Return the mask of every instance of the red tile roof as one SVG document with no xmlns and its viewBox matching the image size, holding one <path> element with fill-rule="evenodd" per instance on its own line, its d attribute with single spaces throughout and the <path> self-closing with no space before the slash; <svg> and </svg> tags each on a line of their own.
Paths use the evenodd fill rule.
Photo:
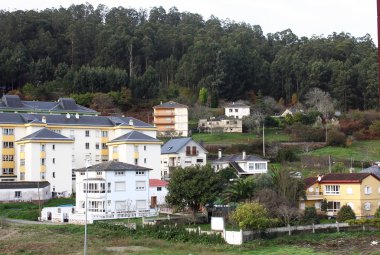
<svg viewBox="0 0 380 255">
<path fill-rule="evenodd" d="M 319 183 L 360 183 L 367 177 L 371 175 L 375 178 L 380 181 L 376 176 L 370 173 L 330 173 L 323 176 L 321 176 L 321 181 L 320 179 Z M 312 185 L 316 182 L 318 181 L 316 177 L 311 177 L 304 179 L 304 180 L 306 187 L 308 187 Z"/>
<path fill-rule="evenodd" d="M 156 179 L 149 179 L 149 186 L 152 187 L 166 187 L 168 184 L 168 182 L 162 180 Z"/>
</svg>

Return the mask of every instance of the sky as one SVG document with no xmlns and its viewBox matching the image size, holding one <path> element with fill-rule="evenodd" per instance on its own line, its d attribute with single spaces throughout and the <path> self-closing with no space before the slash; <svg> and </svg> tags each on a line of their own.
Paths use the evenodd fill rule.
<svg viewBox="0 0 380 255">
<path fill-rule="evenodd" d="M 18 0 L 6 1 L 2 0 L 0 3 L 0 9 L 11 11 L 18 10 L 42 10 L 46 8 L 58 8 L 61 6 L 66 8 L 73 4 L 81 4 L 87 2 L 91 4 L 96 8 L 99 4 L 103 4 L 110 8 L 120 6 L 137 9 L 144 8 L 149 10 L 152 7 L 162 6 L 167 10 L 173 6 L 177 7 L 180 12 L 186 11 L 201 14 L 206 21 L 212 14 L 222 20 L 228 19 L 237 22 L 244 22 L 253 25 L 260 25 L 265 34 L 278 32 L 290 28 L 298 37 L 305 36 L 310 37 L 314 35 L 321 36 L 319 35 L 327 36 L 335 32 L 346 32 L 356 37 L 361 37 L 369 33 L 377 45 L 377 25 L 376 0 L 265 0 L 123 0 L 105 0 L 101 1 L 95 0 L 80 1 L 70 0 L 55 0 L 51 1 L 41 0 Z"/>
</svg>

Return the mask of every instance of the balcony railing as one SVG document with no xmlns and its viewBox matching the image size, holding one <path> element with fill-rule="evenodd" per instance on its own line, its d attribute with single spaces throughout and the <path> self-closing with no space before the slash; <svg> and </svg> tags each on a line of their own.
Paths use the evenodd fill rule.
<svg viewBox="0 0 380 255">
<path fill-rule="evenodd" d="M 162 111 L 158 112 L 155 112 L 154 115 L 157 116 L 174 116 L 174 111 Z"/>
<path fill-rule="evenodd" d="M 310 193 L 306 193 L 307 199 L 310 200 L 315 200 L 322 199 L 323 197 L 323 192 L 308 192 Z"/>
<path fill-rule="evenodd" d="M 186 156 L 198 156 L 199 155 L 199 151 L 195 151 L 197 152 L 186 152 Z"/>
</svg>

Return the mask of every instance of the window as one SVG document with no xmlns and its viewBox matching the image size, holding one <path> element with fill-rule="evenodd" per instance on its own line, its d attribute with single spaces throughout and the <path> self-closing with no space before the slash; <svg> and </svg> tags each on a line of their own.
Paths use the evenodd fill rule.
<svg viewBox="0 0 380 255">
<path fill-rule="evenodd" d="M 55 164 L 55 158 L 52 158 L 52 163 Z"/>
<path fill-rule="evenodd" d="M 108 131 L 101 131 L 102 137 L 108 137 Z"/>
<path fill-rule="evenodd" d="M 229 112 L 232 113 L 233 111 L 233 109 L 229 109 Z"/>
<path fill-rule="evenodd" d="M 85 137 L 90 137 L 90 130 L 85 130 Z"/>
<path fill-rule="evenodd" d="M 20 159 L 20 166 L 24 166 L 25 164 L 25 159 Z"/>
<path fill-rule="evenodd" d="M 46 159 L 45 158 L 41 158 L 41 165 L 44 166 L 45 164 Z"/>
<path fill-rule="evenodd" d="M 95 149 L 98 150 L 99 150 L 100 146 L 100 144 L 98 143 L 95 144 Z"/>
<path fill-rule="evenodd" d="M 249 163 L 248 165 L 248 169 L 252 171 L 254 170 L 254 163 Z"/>
<path fill-rule="evenodd" d="M 87 151 L 90 147 L 90 145 L 87 141 L 85 144 L 85 149 L 87 149 Z"/>
<path fill-rule="evenodd" d="M 325 188 L 325 195 L 339 195 L 340 193 L 340 186 L 338 185 L 326 185 Z"/>
<path fill-rule="evenodd" d="M 21 198 L 22 196 L 22 192 L 20 191 L 15 191 L 15 198 Z"/>
<path fill-rule="evenodd" d="M 72 155 L 72 163 L 76 162 L 75 161 L 75 155 Z"/>
<path fill-rule="evenodd" d="M 142 210 L 146 209 L 146 200 L 136 200 L 136 209 L 138 210 Z"/>
<path fill-rule="evenodd" d="M 332 201 L 330 202 L 328 202 L 328 204 L 327 211 L 330 212 L 336 212 L 340 210 L 340 202 L 336 202 Z"/>
<path fill-rule="evenodd" d="M 134 164 L 137 165 L 138 165 L 138 158 L 135 158 L 134 160 Z"/>
<path fill-rule="evenodd" d="M 55 178 L 55 172 L 52 172 L 52 178 Z"/>
<path fill-rule="evenodd" d="M 366 202 L 365 204 L 364 202 L 364 208 L 366 211 L 370 211 L 371 209 L 371 203 L 370 202 Z"/>
<path fill-rule="evenodd" d="M 102 149 L 108 149 L 108 145 L 107 147 L 106 143 L 102 143 Z"/>
<path fill-rule="evenodd" d="M 191 153 L 191 147 L 190 146 L 186 146 L 186 155 L 190 155 Z"/>
<path fill-rule="evenodd" d="M 144 151 L 146 151 L 146 147 L 147 148 L 145 144 L 144 146 Z"/>
<path fill-rule="evenodd" d="M 364 194 L 366 194 L 367 195 L 372 193 L 372 188 L 368 186 L 365 186 L 364 190 Z"/>
<path fill-rule="evenodd" d="M 3 142 L 3 148 L 14 148 L 14 143 L 12 142 Z"/>
<path fill-rule="evenodd" d="M 145 171 L 136 171 L 136 175 L 140 175 L 141 176 L 145 175 Z"/>
<path fill-rule="evenodd" d="M 97 171 L 99 172 L 96 172 L 97 177 L 98 176 L 102 176 L 102 172 L 101 171 Z"/>
<path fill-rule="evenodd" d="M 147 163 L 147 159 L 145 157 L 144 159 L 144 163 L 146 164 Z"/>
<path fill-rule="evenodd" d="M 136 190 L 145 190 L 146 186 L 146 182 L 144 181 L 136 181 Z"/>
<path fill-rule="evenodd" d="M 42 172 L 40 174 L 41 179 L 44 180 L 45 180 L 45 174 L 46 173 Z M 53 188 L 53 191 L 55 191 L 55 188 Z"/>
<path fill-rule="evenodd" d="M 125 182 L 115 182 L 115 190 L 116 192 L 125 191 L 126 187 Z"/>
<path fill-rule="evenodd" d="M 199 158 L 195 161 L 198 163 L 203 163 L 204 162 L 203 159 L 199 159 Z"/>
<path fill-rule="evenodd" d="M 20 173 L 20 179 L 21 181 L 25 180 L 25 173 Z"/>
<path fill-rule="evenodd" d="M 14 129 L 4 128 L 3 131 L 3 135 L 14 135 Z"/>
<path fill-rule="evenodd" d="M 40 149 L 43 153 L 45 150 L 45 144 L 41 144 L 40 147 Z"/>
<path fill-rule="evenodd" d="M 192 155 L 197 155 L 197 151 L 196 146 L 193 146 L 192 149 Z"/>
<path fill-rule="evenodd" d="M 138 145 L 134 145 L 134 152 L 138 152 Z"/>
<path fill-rule="evenodd" d="M 55 150 L 55 144 L 52 145 L 52 150 Z"/>
<path fill-rule="evenodd" d="M 14 160 L 14 156 L 12 155 L 3 155 L 2 157 L 3 161 L 13 161 Z"/>
<path fill-rule="evenodd" d="M 157 191 L 161 191 L 162 189 L 162 187 L 157 187 Z"/>
<path fill-rule="evenodd" d="M 126 209 L 126 201 L 115 201 L 115 210 L 118 211 L 125 211 Z"/>
<path fill-rule="evenodd" d="M 123 171 L 116 171 L 115 174 L 117 176 L 121 176 L 125 175 L 125 172 Z"/>
<path fill-rule="evenodd" d="M 255 163 L 255 170 L 265 170 L 266 168 L 266 163 Z"/>
<path fill-rule="evenodd" d="M 113 146 L 113 153 L 117 153 L 118 151 L 118 146 Z"/>
<path fill-rule="evenodd" d="M 107 183 L 107 193 L 110 193 L 111 191 L 111 183 L 109 183 L 111 182 Z"/>
<path fill-rule="evenodd" d="M 96 155 L 95 160 L 97 162 L 101 161 L 100 160 L 100 155 Z"/>
<path fill-rule="evenodd" d="M 235 109 L 235 112 L 238 112 L 238 109 Z"/>
<path fill-rule="evenodd" d="M 13 175 L 14 173 L 14 169 L 12 168 L 2 168 L 2 173 L 5 174 Z"/>
<path fill-rule="evenodd" d="M 20 152 L 25 152 L 25 145 L 21 145 L 20 148 Z"/>
</svg>

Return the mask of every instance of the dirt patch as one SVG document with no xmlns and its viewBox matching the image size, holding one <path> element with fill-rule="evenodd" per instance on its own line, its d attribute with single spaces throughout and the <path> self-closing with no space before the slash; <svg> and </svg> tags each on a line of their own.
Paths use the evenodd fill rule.
<svg viewBox="0 0 380 255">
<path fill-rule="evenodd" d="M 18 231 L 4 228 L 5 229 L 1 229 L 0 227 L 0 240 L 6 240 L 11 238 L 18 233 Z"/>
<path fill-rule="evenodd" d="M 146 247 L 140 246 L 125 246 L 121 247 L 106 247 L 105 250 L 108 251 L 120 253 L 128 251 L 133 252 L 149 251 L 153 249 L 151 249 Z"/>
</svg>

